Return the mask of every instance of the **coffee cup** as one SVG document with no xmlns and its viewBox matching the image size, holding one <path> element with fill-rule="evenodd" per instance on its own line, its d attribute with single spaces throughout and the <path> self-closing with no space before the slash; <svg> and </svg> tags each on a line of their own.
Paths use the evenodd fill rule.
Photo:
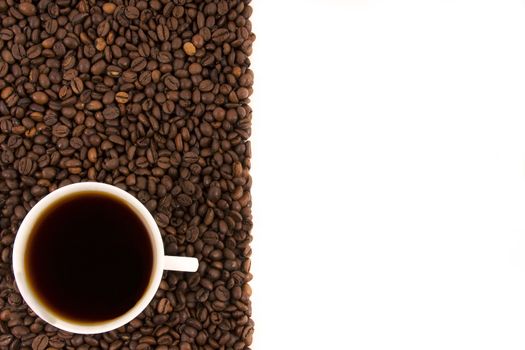
<svg viewBox="0 0 525 350">
<path fill-rule="evenodd" d="M 106 332 L 124 325 L 139 315 L 152 300 L 160 284 L 164 270 L 188 272 L 195 272 L 198 268 L 197 258 L 178 256 L 166 256 L 160 230 L 150 212 L 137 198 L 115 186 L 93 182 L 84 182 L 65 186 L 52 192 L 39 201 L 27 214 L 17 233 L 13 249 L 13 271 L 19 291 L 30 308 L 43 320 L 56 327 L 73 333 L 90 334 Z"/>
</svg>

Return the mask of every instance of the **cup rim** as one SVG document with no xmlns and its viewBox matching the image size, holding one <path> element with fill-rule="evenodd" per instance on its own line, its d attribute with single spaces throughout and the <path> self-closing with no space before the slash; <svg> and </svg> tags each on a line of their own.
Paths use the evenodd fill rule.
<svg viewBox="0 0 525 350">
<path fill-rule="evenodd" d="M 118 328 L 134 319 L 144 310 L 154 297 L 162 278 L 163 268 L 164 248 L 159 228 L 151 214 L 138 199 L 125 191 L 115 186 L 103 183 L 93 182 L 82 182 L 64 186 L 50 193 L 36 203 L 26 216 L 19 228 L 14 241 L 12 258 L 13 270 L 16 283 L 21 294 L 28 306 L 41 318 L 48 323 L 60 329 L 79 334 L 92 334 L 105 332 Z M 110 320 L 95 322 L 81 322 L 69 320 L 57 314 L 41 303 L 29 285 L 25 270 L 25 249 L 33 226 L 45 208 L 59 199 L 80 192 L 100 192 L 112 195 L 124 200 L 137 215 L 143 220 L 151 240 L 153 251 L 153 266 L 149 284 L 139 301 L 125 313 Z"/>
</svg>

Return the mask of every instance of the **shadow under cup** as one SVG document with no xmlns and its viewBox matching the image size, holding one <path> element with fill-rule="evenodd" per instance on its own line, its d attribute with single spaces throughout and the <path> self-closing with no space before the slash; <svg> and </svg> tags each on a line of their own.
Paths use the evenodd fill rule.
<svg viewBox="0 0 525 350">
<path fill-rule="evenodd" d="M 87 191 L 75 192 L 58 199 L 41 211 L 32 226 L 27 240 L 24 258 L 24 271 L 28 287 L 39 303 L 53 316 L 74 324 L 94 324 L 107 322 L 125 314 L 139 302 L 153 282 L 154 270 L 154 248 L 148 228 L 134 208 L 117 196 L 104 192 Z"/>
</svg>

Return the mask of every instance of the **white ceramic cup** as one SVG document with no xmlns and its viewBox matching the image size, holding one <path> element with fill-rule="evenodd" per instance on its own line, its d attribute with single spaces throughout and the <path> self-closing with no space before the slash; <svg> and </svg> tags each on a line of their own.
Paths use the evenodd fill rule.
<svg viewBox="0 0 525 350">
<path fill-rule="evenodd" d="M 50 324 L 58 328 L 71 332 L 85 334 L 101 333 L 115 329 L 131 321 L 143 311 L 153 298 L 161 281 L 163 270 L 194 272 L 198 269 L 198 259 L 189 257 L 165 256 L 163 244 L 159 229 L 154 219 L 148 210 L 134 197 L 128 193 L 112 185 L 94 182 L 84 182 L 65 186 L 52 192 L 38 202 L 25 217 L 17 233 L 13 250 L 13 269 L 15 278 L 19 291 L 28 305 L 37 315 Z M 147 229 L 153 248 L 153 266 L 148 286 L 139 301 L 125 313 L 113 319 L 100 322 L 78 322 L 69 320 L 51 310 L 38 299 L 38 291 L 32 289 L 27 277 L 25 262 L 25 256 L 28 240 L 32 233 L 34 224 L 47 207 L 58 200 L 72 195 L 87 192 L 108 194 L 118 198 L 128 205 L 143 222 Z"/>
</svg>

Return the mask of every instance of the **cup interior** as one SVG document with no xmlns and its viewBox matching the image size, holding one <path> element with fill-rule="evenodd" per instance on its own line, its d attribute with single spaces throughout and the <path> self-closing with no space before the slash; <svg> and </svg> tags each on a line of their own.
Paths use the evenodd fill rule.
<svg viewBox="0 0 525 350">
<path fill-rule="evenodd" d="M 162 239 L 159 229 L 149 211 L 133 196 L 117 187 L 105 184 L 92 182 L 85 182 L 65 186 L 51 193 L 38 202 L 25 217 L 17 233 L 13 249 L 13 269 L 16 282 L 22 296 L 32 310 L 42 319 L 58 328 L 75 333 L 88 334 L 105 332 L 119 327 L 134 319 L 147 306 L 154 296 L 161 280 L 163 269 L 162 261 L 164 254 Z M 57 202 L 72 195 L 80 195 L 84 193 L 98 193 L 118 199 L 129 207 L 145 226 L 153 250 L 152 255 L 152 268 L 149 282 L 140 299 L 126 312 L 112 319 L 94 322 L 71 319 L 58 313 L 47 306 L 34 288 L 27 273 L 28 269 L 26 255 L 29 240 L 34 231 L 35 225 L 48 208 Z"/>
</svg>

